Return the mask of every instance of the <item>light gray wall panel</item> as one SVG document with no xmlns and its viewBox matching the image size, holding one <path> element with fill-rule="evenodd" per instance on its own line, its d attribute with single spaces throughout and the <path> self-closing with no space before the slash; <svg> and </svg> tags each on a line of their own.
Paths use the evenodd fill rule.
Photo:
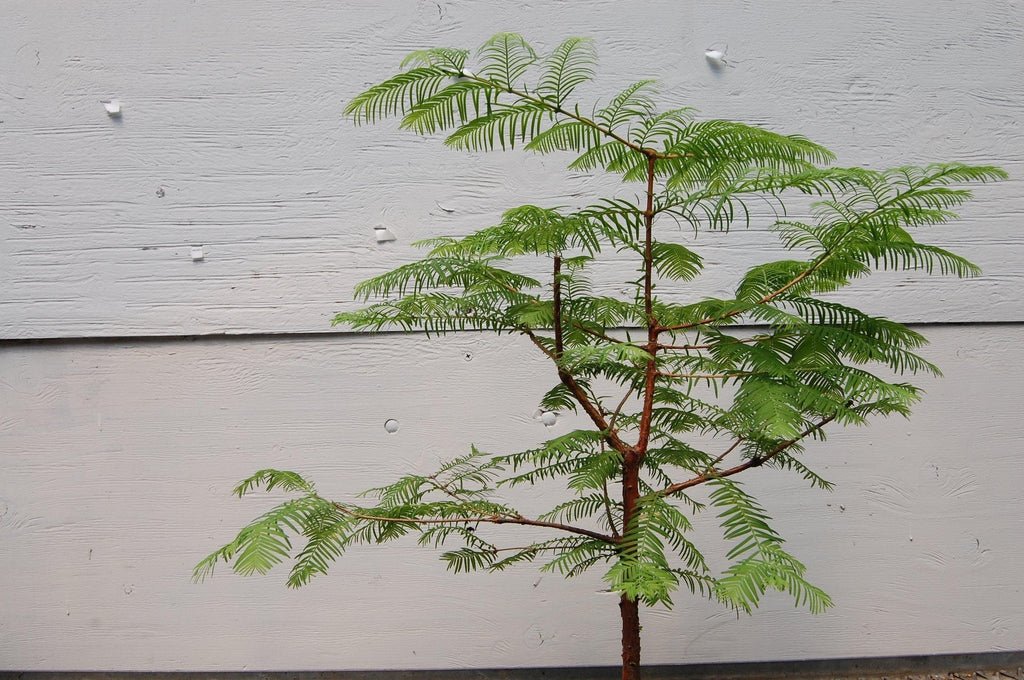
<svg viewBox="0 0 1024 680">
<path fill-rule="evenodd" d="M 568 416 L 548 430 L 532 417 L 538 395 L 554 381 L 551 370 L 522 339 L 467 335 L 434 343 L 416 335 L 6 345 L 0 353 L 0 668 L 186 670 L 486 667 L 613 664 L 617 657 L 617 606 L 596 575 L 570 582 L 526 568 L 495 576 L 449 576 L 431 552 L 408 544 L 354 550 L 329 575 L 298 591 L 285 590 L 282 571 L 247 580 L 222 571 L 200 586 L 188 582 L 192 564 L 273 500 L 260 496 L 242 501 L 228 497 L 232 484 L 260 466 L 288 467 L 310 475 L 325 493 L 340 498 L 409 470 L 430 471 L 439 457 L 465 452 L 471 441 L 493 452 L 523 447 L 573 427 Z M 1023 541 L 1024 468 L 1020 463 L 1024 369 L 1019 325 L 925 328 L 933 343 L 925 353 L 947 371 L 944 379 L 926 381 L 927 395 L 912 421 L 893 420 L 834 434 L 826 445 L 811 445 L 807 459 L 839 486 L 833 494 L 804 489 L 801 481 L 761 470 L 747 476 L 814 580 L 835 597 L 836 609 L 816 618 L 775 597 L 752 617 L 737 617 L 716 605 L 680 595 L 676 611 L 644 613 L 645 662 L 670 663 L 975 652 L 1024 649 Z M 538 512 L 554 499 L 547 489 L 517 497 L 524 512 Z M 721 544 L 709 542 L 714 567 L 724 566 Z M 389 417 L 400 421 L 399 433 L 386 435 L 382 423 Z M 697 531 L 710 541 L 712 517 L 705 517 Z M 501 532 L 511 543 L 524 534 Z"/>
<path fill-rule="evenodd" d="M 983 265 L 986 276 L 969 282 L 943 281 L 926 288 L 919 279 L 881 278 L 863 282 L 845 298 L 904 320 L 1023 320 L 1021 235 L 1024 92 L 1024 12 L 1017 1 L 867 2 L 714 3 L 595 0 L 586 3 L 430 2 L 207 2 L 114 0 L 101 3 L 11 0 L 0 7 L 0 338 L 324 331 L 333 312 L 345 308 L 353 282 L 411 258 L 410 241 L 434 234 L 460 234 L 489 223 L 506 207 L 526 202 L 578 205 L 613 187 L 603 180 L 561 176 L 561 159 L 506 154 L 466 157 L 391 127 L 356 129 L 341 120 L 341 107 L 354 93 L 391 72 L 404 52 L 436 44 L 474 46 L 496 30 L 521 30 L 546 49 L 568 34 L 593 35 L 603 58 L 600 84 L 582 92 L 584 103 L 643 76 L 662 79 L 665 105 L 694 104 L 709 116 L 735 118 L 807 135 L 837 150 L 842 164 L 879 166 L 939 160 L 1002 163 L 1015 179 L 982 190 L 962 222 L 935 235 L 937 243 L 957 248 Z M 743 268 L 764 258 L 773 241 L 763 233 L 700 236 L 712 263 L 701 291 L 724 295 Z M 734 67 L 715 74 L 702 57 L 708 46 L 726 46 Z M 635 277 L 632 262 L 608 266 L 604 290 Z M 377 223 L 391 227 L 400 241 L 377 246 L 371 230 Z M 109 120 L 98 100 L 120 98 L 124 117 Z M 189 246 L 204 245 L 205 261 L 192 263 Z M 690 286 L 663 294 L 692 295 Z"/>
</svg>

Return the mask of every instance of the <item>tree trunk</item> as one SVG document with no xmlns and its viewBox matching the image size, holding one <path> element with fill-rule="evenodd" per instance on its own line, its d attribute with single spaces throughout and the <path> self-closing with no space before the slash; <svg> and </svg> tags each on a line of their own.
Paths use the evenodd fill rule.
<svg viewBox="0 0 1024 680">
<path fill-rule="evenodd" d="M 622 680 L 640 680 L 641 676 L 640 663 L 640 639 L 639 606 L 637 600 L 629 600 L 624 594 L 619 602 L 622 624 Z"/>
</svg>

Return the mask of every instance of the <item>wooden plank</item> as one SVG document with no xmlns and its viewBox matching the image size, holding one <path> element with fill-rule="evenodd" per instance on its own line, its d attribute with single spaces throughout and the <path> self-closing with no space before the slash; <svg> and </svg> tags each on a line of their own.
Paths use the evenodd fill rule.
<svg viewBox="0 0 1024 680">
<path fill-rule="evenodd" d="M 561 3 L 442 2 L 253 4 L 236 0 L 208 4 L 120 0 L 89 8 L 19 0 L 0 6 L 0 288 L 0 338 L 325 331 L 332 313 L 346 308 L 354 282 L 412 258 L 411 240 L 441 234 L 461 234 L 493 222 L 504 208 L 524 202 L 582 206 L 609 190 L 631 197 L 636 189 L 586 177 L 562 177 L 562 159 L 506 154 L 464 156 L 392 127 L 355 128 L 340 119 L 344 100 L 389 72 L 412 49 L 437 44 L 474 45 L 498 28 L 522 29 L 544 49 L 570 33 L 594 36 L 602 56 L 601 83 L 580 90 L 584 103 L 643 76 L 662 79 L 665 105 L 696 105 L 706 116 L 735 118 L 806 135 L 837 150 L 842 164 L 879 166 L 939 160 L 1003 163 L 1016 179 L 981 191 L 961 223 L 937 233 L 934 239 L 979 261 L 987 274 L 967 283 L 882 277 L 861 283 L 843 299 L 907 321 L 1023 320 L 1020 220 L 1024 203 L 1021 187 L 1024 33 L 1019 11 L 995 0 L 935 10 L 932 2 L 870 2 L 824 7 L 808 0 L 777 5 L 725 2 L 715 4 L 594 0 L 583 14 Z M 745 267 L 764 259 L 773 242 L 765 233 L 700 234 L 712 265 L 704 281 L 660 290 L 667 298 L 686 299 L 696 293 L 725 294 Z M 635 263 L 620 259 L 606 268 L 599 289 L 612 290 L 634 277 Z M 706 46 L 727 44 L 732 68 L 714 72 L 702 57 Z M 114 97 L 123 101 L 123 117 L 109 119 L 99 100 Z M 391 227 L 399 242 L 376 244 L 373 226 Z M 203 261 L 192 262 L 191 246 L 204 247 Z"/>
<path fill-rule="evenodd" d="M 525 568 L 494 576 L 445 574 L 434 553 L 408 544 L 352 550 L 331 574 L 298 591 L 285 590 L 282 571 L 247 580 L 222 571 L 202 586 L 189 583 L 191 565 L 274 499 L 231 499 L 231 485 L 257 468 L 271 466 L 303 471 L 328 495 L 341 498 L 410 470 L 430 471 L 441 457 L 463 453 L 472 442 L 489 451 L 511 451 L 568 431 L 576 421 L 564 413 L 550 429 L 533 418 L 538 397 L 554 381 L 550 368 L 523 339 L 465 335 L 433 343 L 417 335 L 318 337 L 9 345 L 0 352 L 0 592 L 0 668 L 13 669 L 195 670 L 398 669 L 611 665 L 617 660 L 616 597 L 604 592 L 599 573 L 569 582 Z M 928 392 L 911 421 L 893 420 L 834 434 L 826 445 L 811 445 L 806 460 L 839 486 L 833 494 L 804 489 L 803 481 L 763 470 L 747 476 L 813 580 L 835 597 L 836 609 L 817 617 L 795 609 L 784 597 L 770 598 L 754 617 L 738 617 L 714 604 L 680 594 L 676 610 L 643 613 L 645 661 L 666 664 L 1003 651 L 1024 647 L 1024 594 L 1020 587 L 1020 508 L 1024 502 L 1024 475 L 1019 454 L 1024 428 L 1015 405 L 1024 398 L 1019 325 L 928 328 L 927 356 L 947 371 L 944 379 L 922 381 Z M 695 534 L 717 570 L 726 565 L 712 516 L 703 516 Z M 529 514 L 556 502 L 551 488 L 524 490 L 514 501 Z M 382 426 L 391 417 L 401 428 L 389 435 Z"/>
</svg>

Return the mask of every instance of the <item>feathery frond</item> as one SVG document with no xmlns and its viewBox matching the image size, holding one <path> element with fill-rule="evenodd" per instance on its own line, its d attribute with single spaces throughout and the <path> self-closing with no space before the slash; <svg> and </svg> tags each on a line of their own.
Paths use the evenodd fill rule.
<svg viewBox="0 0 1024 680">
<path fill-rule="evenodd" d="M 561 106 L 567 98 L 580 84 L 594 78 L 595 72 L 596 56 L 591 39 L 574 37 L 564 41 L 545 59 L 545 71 L 536 90 L 540 95 L 549 99 L 557 106 Z"/>
<path fill-rule="evenodd" d="M 530 66 L 537 60 L 537 54 L 521 35 L 513 33 L 500 33 L 487 40 L 478 51 L 477 55 L 481 60 L 480 75 L 491 80 L 506 89 L 513 89 Z"/>
<path fill-rule="evenodd" d="M 344 113 L 349 116 L 357 123 L 375 123 L 382 119 L 399 114 L 406 114 L 421 102 L 433 96 L 451 77 L 449 70 L 436 66 L 426 66 L 412 69 L 401 73 L 377 85 L 356 96 L 344 109 Z"/>
</svg>

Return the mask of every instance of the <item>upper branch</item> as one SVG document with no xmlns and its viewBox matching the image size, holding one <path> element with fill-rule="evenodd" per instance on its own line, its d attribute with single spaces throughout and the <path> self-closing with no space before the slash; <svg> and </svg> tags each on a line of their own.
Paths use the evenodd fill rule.
<svg viewBox="0 0 1024 680">
<path fill-rule="evenodd" d="M 810 265 L 779 288 L 766 294 L 755 303 L 759 305 L 769 303 L 785 293 L 817 271 L 836 254 L 846 239 L 850 237 L 862 223 L 886 209 L 904 197 L 907 192 L 897 192 L 893 197 L 887 200 L 877 202 L 875 208 L 861 215 L 849 225 L 845 231 L 833 242 L 829 248 L 811 261 Z M 724 320 L 741 315 L 743 310 L 735 310 L 718 316 L 706 318 L 698 321 L 659 327 L 659 332 L 683 330 Z M 933 180 L 927 179 L 912 187 L 907 191 L 914 191 Z"/>
<path fill-rule="evenodd" d="M 603 126 L 591 119 L 569 110 L 559 104 L 551 102 L 544 98 L 531 95 L 526 91 L 506 86 L 463 69 L 453 75 L 486 85 L 498 91 L 514 95 L 524 100 L 545 108 L 553 112 L 592 128 L 600 134 L 622 144 L 635 151 L 651 158 L 660 159 L 677 159 L 690 157 L 692 154 L 660 152 L 656 150 L 631 141 L 607 127 Z"/>
<path fill-rule="evenodd" d="M 541 97 L 535 97 L 524 91 L 505 86 L 462 69 L 456 74 L 460 77 L 486 85 L 502 92 L 514 95 L 522 99 L 543 107 L 555 113 L 579 122 L 620 143 L 638 152 L 644 152 L 644 148 L 619 135 L 612 130 L 603 126 L 592 120 L 564 108 L 559 104 L 555 104 Z"/>
<path fill-rule="evenodd" d="M 740 464 L 724 470 L 713 470 L 690 479 L 686 481 L 673 484 L 655 493 L 659 496 L 668 496 L 715 479 L 732 476 L 750 468 L 760 466 L 820 429 L 836 418 L 838 414 L 833 414 L 813 425 L 794 438 L 782 442 L 768 452 L 756 456 Z M 726 453 L 731 452 L 739 442 L 738 440 Z"/>
<path fill-rule="evenodd" d="M 518 330 L 528 337 L 539 349 L 555 363 L 560 381 L 564 384 L 598 429 L 602 432 L 606 442 L 614 449 L 624 454 L 634 448 L 622 440 L 617 431 L 609 424 L 600 405 L 594 402 L 572 375 L 560 365 L 558 357 L 541 342 L 537 335 L 527 328 L 519 328 Z"/>
</svg>

